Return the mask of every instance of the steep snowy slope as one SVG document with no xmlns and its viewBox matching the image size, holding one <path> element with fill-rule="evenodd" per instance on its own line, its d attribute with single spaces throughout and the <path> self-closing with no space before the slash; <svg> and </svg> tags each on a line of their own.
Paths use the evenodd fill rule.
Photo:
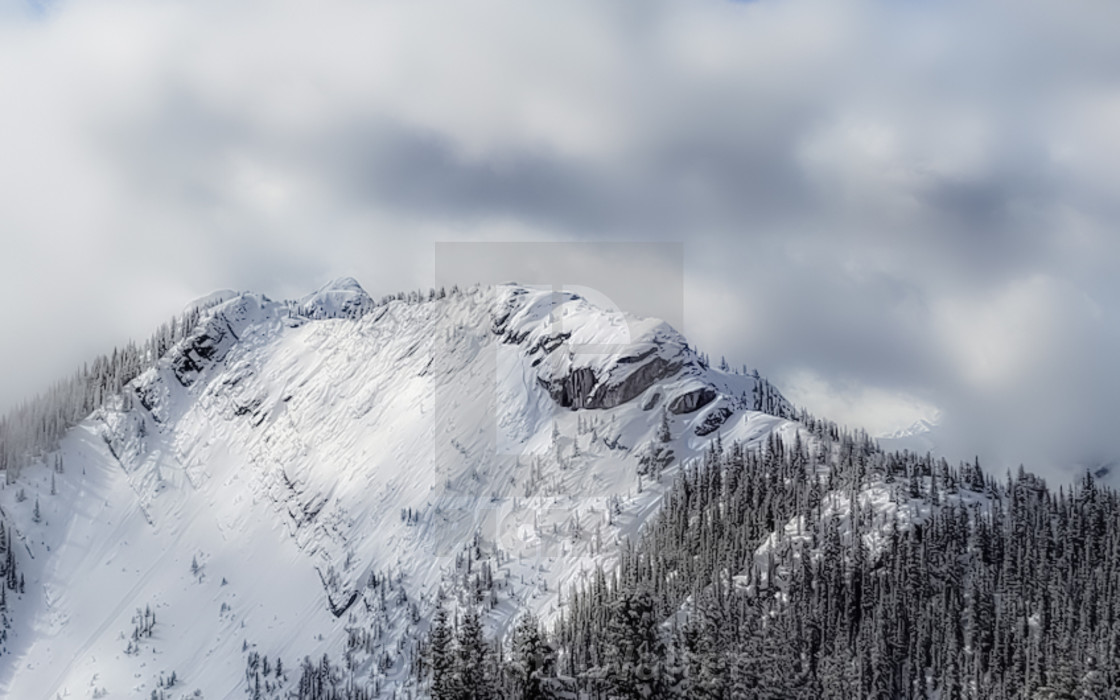
<svg viewBox="0 0 1120 700">
<path fill-rule="evenodd" d="M 26 553 L 27 592 L 13 610 L 15 622 L 0 664 L 0 695 L 16 698 L 149 697 L 154 689 L 170 697 L 245 698 L 247 665 L 256 654 L 284 663 L 289 685 L 301 660 L 330 654 L 357 681 L 389 694 L 406 685 L 405 667 L 440 592 L 459 605 L 481 604 L 489 632 L 501 634 L 524 608 L 548 618 L 559 613 L 560 593 L 600 564 L 611 567 L 618 539 L 635 532 L 655 509 L 675 470 L 714 439 L 757 441 L 776 431 L 792 436 L 791 407 L 762 379 L 712 370 L 667 324 L 598 308 L 576 295 L 509 285 L 375 304 L 354 280 L 339 280 L 294 303 L 241 293 L 208 310 L 194 333 L 133 382 L 124 395 L 69 432 L 59 452 L 64 470 L 28 469 L 0 494 L 0 504 L 18 522 Z"/>
</svg>

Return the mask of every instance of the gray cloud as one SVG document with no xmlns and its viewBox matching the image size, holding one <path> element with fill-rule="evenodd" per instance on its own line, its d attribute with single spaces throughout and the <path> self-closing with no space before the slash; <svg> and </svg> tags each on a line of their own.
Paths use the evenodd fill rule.
<svg viewBox="0 0 1120 700">
<path fill-rule="evenodd" d="M 486 158 L 466 158 L 456 152 L 456 145 L 441 134 L 415 130 L 399 124 L 379 122 L 331 133 L 328 146 L 315 145 L 308 157 L 315 160 L 317 154 L 335 154 L 328 162 L 320 164 L 340 191 L 348 192 L 357 204 L 397 210 L 411 216 L 459 221 L 498 216 L 516 217 L 530 222 L 557 223 L 574 230 L 592 230 L 612 225 L 612 184 L 595 171 L 550 154 L 522 151 Z"/>
<path fill-rule="evenodd" d="M 775 1 L 748 3 L 655 1 L 625 8 L 588 1 L 546 7 L 496 0 L 479 7 L 439 1 L 402 4 L 329 0 L 310 10 L 296 2 L 199 2 L 181 6 L 95 0 L 36 6 L 0 1 L 0 88 L 13 106 L 0 117 L 0 186 L 4 187 L 1 323 L 5 329 L 0 406 L 7 406 L 96 352 L 146 332 L 193 297 L 224 286 L 295 297 L 336 275 L 356 275 L 374 295 L 433 283 L 436 241 L 684 241 L 686 293 L 682 329 L 711 354 L 761 368 L 811 407 L 841 412 L 835 418 L 887 427 L 940 407 L 954 451 L 1005 461 L 1032 458 L 1036 466 L 1114 454 L 1110 420 L 1120 413 L 1117 327 L 1120 122 L 1120 6 L 1089 2 L 996 4 Z"/>
</svg>

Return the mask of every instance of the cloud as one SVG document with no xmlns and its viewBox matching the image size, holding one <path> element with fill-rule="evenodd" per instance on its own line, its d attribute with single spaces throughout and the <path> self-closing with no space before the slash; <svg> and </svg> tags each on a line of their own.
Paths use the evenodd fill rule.
<svg viewBox="0 0 1120 700">
<path fill-rule="evenodd" d="M 375 295 L 433 283 L 436 241 L 684 241 L 686 333 L 712 354 L 755 366 L 844 422 L 909 423 L 915 406 L 939 407 L 966 454 L 984 445 L 1026 445 L 1047 463 L 1112 452 L 1106 417 L 1117 414 L 1116 327 L 1120 159 L 1118 6 L 1091 2 L 894 3 L 769 0 L 754 3 L 653 1 L 625 7 L 586 0 L 545 5 L 492 0 L 477 3 L 259 0 L 179 3 L 107 0 L 30 5 L 0 2 L 0 89 L 11 105 L 0 116 L 0 185 L 5 191 L 0 323 L 13 341 L 0 350 L 0 363 L 17 369 L 0 386 L 0 406 L 8 405 L 89 356 L 148 330 L 194 296 L 222 287 L 255 288 L 277 296 L 297 296 L 336 275 L 354 275 Z"/>
<path fill-rule="evenodd" d="M 940 417 L 938 409 L 933 405 L 914 397 L 865 385 L 858 382 L 830 381 L 810 370 L 799 370 L 786 375 L 782 390 L 791 401 L 803 405 L 811 403 L 822 416 L 843 416 L 848 428 L 862 428 L 875 436 L 886 435 L 898 430 L 907 428 L 922 420 L 937 422 Z"/>
</svg>

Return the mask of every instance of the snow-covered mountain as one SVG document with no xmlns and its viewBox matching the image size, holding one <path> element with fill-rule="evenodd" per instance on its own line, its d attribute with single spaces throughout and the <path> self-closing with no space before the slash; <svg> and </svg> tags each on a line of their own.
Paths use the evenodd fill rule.
<svg viewBox="0 0 1120 700">
<path fill-rule="evenodd" d="M 613 567 L 619 540 L 635 533 L 657 508 L 674 472 L 716 439 L 754 444 L 775 433 L 794 440 L 793 408 L 759 376 L 715 371 L 670 325 L 597 307 L 575 294 L 506 284 L 374 302 L 354 280 L 344 278 L 297 301 L 274 301 L 256 293 L 221 294 L 203 302 L 199 325 L 116 397 L 66 434 L 59 450 L 0 491 L 0 505 L 15 527 L 27 592 L 11 604 L 12 625 L 0 663 L 0 695 L 13 698 L 166 697 L 245 698 L 247 664 L 260 657 L 294 668 L 307 657 L 347 658 L 346 672 L 388 695 L 408 684 L 406 672 L 439 595 L 485 605 L 487 631 L 500 636 L 524 609 L 551 620 L 560 614 L 564 594 L 598 566 Z"/>
</svg>

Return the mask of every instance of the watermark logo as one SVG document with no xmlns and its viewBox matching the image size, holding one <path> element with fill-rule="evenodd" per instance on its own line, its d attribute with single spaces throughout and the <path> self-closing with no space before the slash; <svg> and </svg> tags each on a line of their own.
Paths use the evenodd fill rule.
<svg viewBox="0 0 1120 700">
<path fill-rule="evenodd" d="M 436 506 L 429 534 L 437 556 L 456 557 L 465 538 L 476 546 L 525 553 L 542 561 L 594 551 L 593 540 L 612 516 L 614 486 L 602 477 L 603 460 L 615 459 L 622 469 L 629 447 L 609 411 L 588 410 L 589 397 L 613 360 L 634 357 L 634 342 L 642 332 L 640 317 L 657 317 L 680 329 L 683 323 L 683 248 L 674 243 L 436 243 L 436 287 L 459 297 L 447 306 L 448 317 L 432 358 L 434 402 L 432 455 L 437 476 L 433 497 Z"/>
</svg>

